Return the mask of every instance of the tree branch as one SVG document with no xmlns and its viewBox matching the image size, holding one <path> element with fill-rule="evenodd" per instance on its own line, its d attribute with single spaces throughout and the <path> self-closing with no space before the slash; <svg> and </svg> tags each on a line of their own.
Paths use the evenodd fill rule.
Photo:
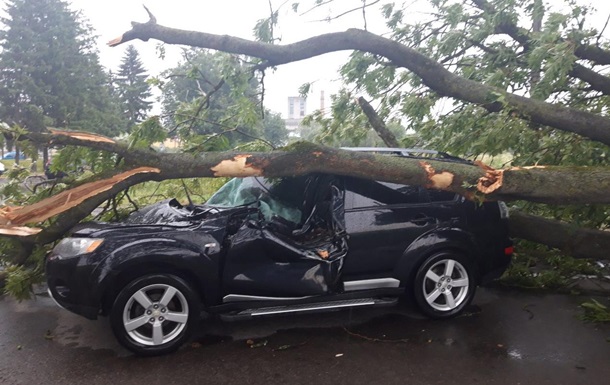
<svg viewBox="0 0 610 385">
<path fill-rule="evenodd" d="M 577 258 L 586 258 L 607 259 L 610 246 L 610 232 L 592 229 L 586 229 L 578 227 L 568 223 L 527 214 L 517 211 L 511 211 L 510 222 L 511 236 L 539 243 L 559 249 L 567 254 Z"/>
<path fill-rule="evenodd" d="M 400 144 L 392 132 L 388 130 L 383 120 L 379 116 L 372 106 L 363 98 L 363 97 L 359 97 L 357 101 L 364 113 L 367 117 L 371 125 L 383 141 L 388 147 L 399 148 Z"/>
<path fill-rule="evenodd" d="M 571 167 L 551 166 L 517 167 L 501 170 L 496 170 L 480 164 L 445 162 L 429 159 L 393 157 L 343 150 L 305 142 L 299 142 L 279 150 L 264 153 L 258 152 L 207 152 L 196 155 L 173 153 L 163 153 L 133 149 L 125 155 L 125 161 L 131 167 L 151 167 L 160 170 L 150 178 L 158 180 L 199 177 L 241 177 L 250 176 L 283 177 L 319 172 L 364 178 L 411 185 L 420 185 L 454 192 L 473 199 L 497 199 L 510 200 L 521 199 L 535 202 L 572 204 L 581 203 L 610 203 L 610 169 L 603 167 Z M 66 140 L 73 145 L 109 150 L 109 146 L 114 146 L 123 152 L 124 146 L 119 143 L 107 143 L 78 139 L 70 136 Z M 59 134 L 36 134 L 37 139 L 58 138 Z"/>
<path fill-rule="evenodd" d="M 574 63 L 571 71 L 569 72 L 570 76 L 580 79 L 590 84 L 594 90 L 610 95 L 610 78 L 601 74 L 578 63 Z M 521 45 L 525 51 L 530 51 L 532 43 L 530 35 L 528 31 L 508 21 L 505 21 L 496 26 L 495 33 L 506 34 Z M 605 52 L 610 56 L 610 52 L 602 50 L 592 46 L 577 46 L 574 53 L 580 59 L 590 59 L 582 56 L 583 52 L 595 52 L 593 55 L 599 56 L 599 59 L 603 61 Z M 493 5 L 484 0 L 472 0 L 479 9 L 494 14 L 498 12 Z M 610 64 L 608 63 L 598 63 L 595 64 Z"/>
<path fill-rule="evenodd" d="M 223 35 L 218 35 L 170 28 L 150 23 L 133 23 L 133 28 L 108 44 L 114 46 L 136 39 L 146 40 L 157 39 L 169 44 L 182 44 L 256 57 L 266 60 L 272 66 L 298 61 L 332 52 L 344 50 L 357 50 L 374 54 L 387 58 L 399 66 L 409 69 L 421 78 L 424 83 L 438 94 L 481 105 L 494 112 L 507 108 L 516 115 L 523 116 L 534 122 L 568 132 L 575 133 L 606 144 L 610 145 L 610 119 L 591 113 L 568 107 L 552 104 L 522 96 L 508 93 L 504 90 L 466 79 L 450 72 L 437 62 L 422 54 L 393 40 L 360 30 L 352 29 L 346 31 L 321 35 L 288 45 L 274 45 Z"/>
</svg>

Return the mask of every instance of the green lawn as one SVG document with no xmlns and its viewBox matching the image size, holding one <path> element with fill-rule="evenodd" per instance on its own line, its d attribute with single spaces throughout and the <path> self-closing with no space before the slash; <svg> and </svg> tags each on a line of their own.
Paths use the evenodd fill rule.
<svg viewBox="0 0 610 385">
<path fill-rule="evenodd" d="M 22 167 L 30 169 L 30 168 L 32 164 L 32 160 L 31 159 L 27 159 L 23 160 L 23 159 L 19 161 L 19 166 Z M 15 164 L 15 160 L 0 160 L 4 165 L 7 171 L 11 169 Z M 43 166 L 42 159 L 40 159 L 36 161 L 37 169 L 36 173 L 43 173 Z"/>
</svg>

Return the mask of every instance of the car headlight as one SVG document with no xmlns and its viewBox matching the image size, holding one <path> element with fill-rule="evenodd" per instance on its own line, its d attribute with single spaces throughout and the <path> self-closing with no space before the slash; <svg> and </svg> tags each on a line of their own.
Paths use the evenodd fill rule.
<svg viewBox="0 0 610 385">
<path fill-rule="evenodd" d="M 62 240 L 53 250 L 49 259 L 63 259 L 72 258 L 82 254 L 90 253 L 94 251 L 103 243 L 103 239 L 95 238 L 75 238 L 69 237 Z"/>
</svg>

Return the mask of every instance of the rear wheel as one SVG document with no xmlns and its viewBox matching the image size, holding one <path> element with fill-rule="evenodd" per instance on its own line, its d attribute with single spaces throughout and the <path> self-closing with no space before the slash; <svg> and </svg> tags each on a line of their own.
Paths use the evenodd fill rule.
<svg viewBox="0 0 610 385">
<path fill-rule="evenodd" d="M 199 299 L 196 293 L 187 282 L 177 276 L 166 274 L 156 274 L 141 277 L 133 281 L 123 288 L 115 300 L 110 315 L 112 329 L 119 342 L 126 348 L 139 355 L 149 356 L 165 354 L 176 350 L 188 339 L 198 320 L 199 310 Z"/>
<path fill-rule="evenodd" d="M 474 296 L 476 288 L 476 280 L 475 271 L 470 260 L 462 255 L 451 252 L 441 252 L 433 255 L 426 260 L 418 270 L 413 285 L 415 299 L 422 313 L 432 318 L 450 318 L 459 315 L 468 305 Z"/>
</svg>

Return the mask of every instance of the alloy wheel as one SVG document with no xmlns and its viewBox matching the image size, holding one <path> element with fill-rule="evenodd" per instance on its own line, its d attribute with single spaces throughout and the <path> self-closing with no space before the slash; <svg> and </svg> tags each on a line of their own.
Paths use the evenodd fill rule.
<svg viewBox="0 0 610 385">
<path fill-rule="evenodd" d="M 148 346 L 157 346 L 165 344 L 177 338 L 186 327 L 189 316 L 189 309 L 187 300 L 182 292 L 173 286 L 166 284 L 153 284 L 144 287 L 133 293 L 126 303 L 123 310 L 123 325 L 129 337 L 138 343 Z"/>
<path fill-rule="evenodd" d="M 467 298 L 470 284 L 468 273 L 464 266 L 459 262 L 453 259 L 442 259 L 433 264 L 426 272 L 422 285 L 423 295 L 425 300 L 429 306 L 436 310 L 445 312 L 450 311 L 460 306 Z"/>
</svg>

